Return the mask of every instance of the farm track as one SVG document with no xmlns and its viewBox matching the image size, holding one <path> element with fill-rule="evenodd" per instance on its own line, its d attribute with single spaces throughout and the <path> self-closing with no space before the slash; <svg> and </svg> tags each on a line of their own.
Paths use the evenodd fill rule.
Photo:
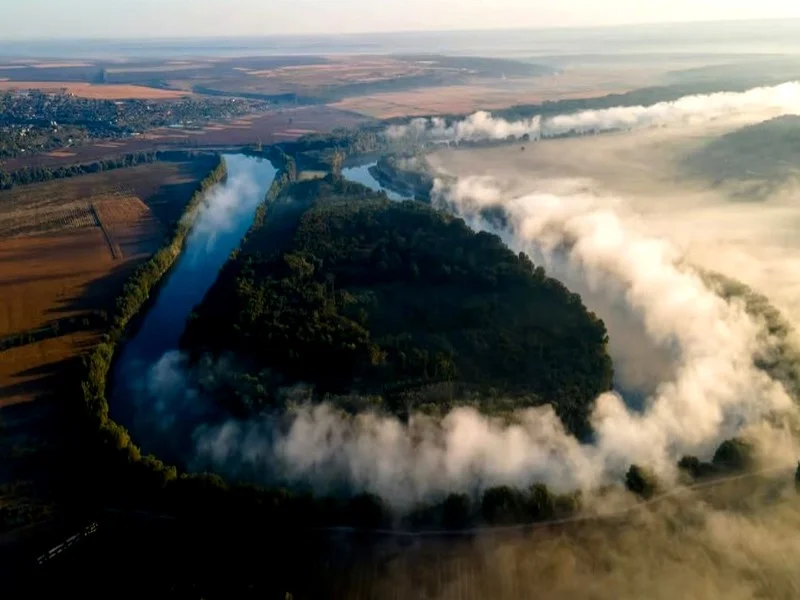
<svg viewBox="0 0 800 600">
<path fill-rule="evenodd" d="M 96 203 L 92 203 L 91 207 L 91 211 L 96 221 L 102 232 L 113 260 L 119 260 L 123 258 L 123 254 L 121 249 L 117 243 L 115 243 L 108 229 L 99 215 L 98 212 Z"/>
</svg>

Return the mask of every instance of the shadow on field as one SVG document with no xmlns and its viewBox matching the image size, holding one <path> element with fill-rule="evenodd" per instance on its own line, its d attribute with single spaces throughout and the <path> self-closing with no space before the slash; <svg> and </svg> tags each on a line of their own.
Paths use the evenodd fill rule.
<svg viewBox="0 0 800 600">
<path fill-rule="evenodd" d="M 113 268 L 109 273 L 93 280 L 84 286 L 79 295 L 63 299 L 59 306 L 48 310 L 48 314 L 58 317 L 70 314 L 92 311 L 104 311 L 109 315 L 113 312 L 115 300 L 119 295 L 128 277 L 141 261 L 124 263 Z"/>
</svg>

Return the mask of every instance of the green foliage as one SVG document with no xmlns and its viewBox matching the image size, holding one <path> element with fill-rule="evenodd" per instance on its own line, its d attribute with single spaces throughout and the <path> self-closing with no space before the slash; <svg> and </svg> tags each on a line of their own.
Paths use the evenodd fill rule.
<svg viewBox="0 0 800 600">
<path fill-rule="evenodd" d="M 193 157 L 192 152 L 178 151 L 160 151 L 156 152 L 144 152 L 127 154 L 119 157 L 106 159 L 89 163 L 83 163 L 53 168 L 42 166 L 31 166 L 8 172 L 0 170 L 0 190 L 9 189 L 17 185 L 24 185 L 74 177 L 89 174 L 135 166 L 141 164 L 147 164 L 159 161 L 178 161 Z"/>
<path fill-rule="evenodd" d="M 415 391 L 417 408 L 447 409 L 454 393 L 486 399 L 513 398 L 512 406 L 530 406 L 550 402 L 568 427 L 580 435 L 588 433 L 588 417 L 594 397 L 611 388 L 612 372 L 604 323 L 585 310 L 579 297 L 535 267 L 525 255 L 515 255 L 494 235 L 473 232 L 460 220 L 418 203 L 393 203 L 363 187 L 331 176 L 290 186 L 283 194 L 305 210 L 280 220 L 276 202 L 268 225 L 251 233 L 242 251 L 227 265 L 187 327 L 183 344 L 197 355 L 233 351 L 249 358 L 258 368 L 279 372 L 283 383 L 312 382 L 320 395 L 353 392 L 384 396 L 397 411 L 409 410 L 409 393 Z M 275 402 L 273 393 L 264 394 L 263 405 Z M 434 390 L 443 383 L 453 384 L 447 389 Z"/>
<path fill-rule="evenodd" d="M 743 182 L 744 186 L 736 192 L 736 196 L 743 201 L 764 200 L 798 174 L 798 160 L 800 156 L 800 117 L 793 115 L 785 115 L 732 131 L 708 142 L 683 160 L 683 167 L 689 174 L 718 184 Z"/>
<path fill-rule="evenodd" d="M 525 490 L 504 486 L 489 488 L 483 494 L 481 504 L 481 516 L 484 521 L 491 524 L 502 525 L 549 521 L 555 519 L 567 517 L 576 513 L 580 508 L 580 500 L 578 494 L 566 495 L 555 495 L 543 484 L 538 483 Z"/>
<path fill-rule="evenodd" d="M 374 529 L 384 527 L 390 523 L 390 510 L 381 498 L 372 494 L 365 494 L 353 497 L 350 501 L 345 512 L 346 524 L 359 528 L 366 529 Z"/>
<path fill-rule="evenodd" d="M 520 522 L 525 513 L 525 500 L 524 496 L 520 490 L 506 486 L 488 488 L 483 495 L 481 505 L 481 511 L 483 519 L 488 523 L 502 525 Z"/>
<path fill-rule="evenodd" d="M 658 481 L 654 473 L 648 469 L 633 464 L 626 475 L 625 484 L 628 490 L 644 499 L 649 499 L 653 497 L 658 490 Z"/>
<path fill-rule="evenodd" d="M 423 154 L 419 153 L 411 154 L 387 154 L 381 157 L 374 166 L 370 169 L 370 173 L 384 186 L 406 196 L 411 196 L 422 202 L 430 202 L 434 184 L 434 175 L 430 172 Z"/>
<path fill-rule="evenodd" d="M 105 311 L 91 311 L 78 317 L 65 317 L 51 321 L 41 327 L 17 333 L 0 338 L 0 352 L 8 349 L 22 346 L 76 332 L 97 329 L 105 326 L 109 320 Z"/>
<path fill-rule="evenodd" d="M 383 127 L 375 125 L 356 129 L 338 129 L 329 134 L 311 134 L 302 137 L 298 140 L 281 144 L 280 149 L 288 155 L 293 156 L 304 168 L 323 169 L 338 173 L 343 163 L 347 158 L 386 150 L 389 146 L 383 132 Z"/>
<path fill-rule="evenodd" d="M 757 293 L 745 284 L 717 273 L 700 271 L 700 275 L 705 283 L 724 299 L 743 303 L 746 312 L 755 320 L 764 325 L 759 332 L 759 345 L 761 349 L 755 361 L 755 366 L 765 372 L 773 379 L 780 382 L 795 401 L 800 401 L 800 349 L 795 341 L 797 337 L 795 327 L 772 303 L 767 297 Z"/>
<path fill-rule="evenodd" d="M 716 450 L 711 462 L 704 462 L 693 456 L 685 456 L 678 463 L 678 468 L 693 479 L 700 479 L 723 476 L 734 473 L 740 473 L 752 470 L 756 465 L 755 449 L 752 444 L 737 438 L 723 442 Z"/>
<path fill-rule="evenodd" d="M 697 457 L 691 456 L 685 456 L 679 461 L 678 465 L 679 469 L 694 479 L 698 479 L 714 475 L 718 472 L 718 469 L 711 463 L 700 461 Z"/>
<path fill-rule="evenodd" d="M 442 504 L 442 524 L 448 529 L 461 529 L 467 527 L 470 523 L 472 512 L 472 504 L 470 498 L 465 494 L 449 494 Z"/>
<path fill-rule="evenodd" d="M 712 462 L 715 467 L 726 472 L 743 472 L 752 468 L 755 464 L 755 453 L 753 445 L 741 439 L 733 438 L 722 443 L 715 453 Z"/>
<path fill-rule="evenodd" d="M 127 431 L 109 418 L 109 408 L 106 396 L 106 385 L 117 344 L 122 340 L 127 327 L 131 321 L 145 305 L 153 289 L 161 280 L 179 254 L 194 217 L 206 191 L 226 176 L 226 165 L 220 157 L 216 166 L 199 185 L 198 189 L 186 207 L 186 217 L 177 224 L 169 242 L 148 261 L 138 268 L 125 284 L 122 294 L 117 300 L 117 306 L 110 329 L 103 342 L 97 345 L 84 361 L 85 373 L 81 385 L 87 437 L 91 438 L 98 456 L 99 464 L 110 470 L 106 491 L 115 489 L 126 497 L 137 498 L 140 494 L 139 488 L 148 491 L 162 487 L 175 478 L 176 474 L 174 467 L 168 467 L 153 457 L 143 457 L 138 447 L 134 445 Z"/>
</svg>

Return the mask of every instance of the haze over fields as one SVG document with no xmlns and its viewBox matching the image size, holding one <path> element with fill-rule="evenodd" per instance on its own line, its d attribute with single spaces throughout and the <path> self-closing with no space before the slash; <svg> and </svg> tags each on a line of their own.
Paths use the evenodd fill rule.
<svg viewBox="0 0 800 600">
<path fill-rule="evenodd" d="M 319 0 L 282 0 L 266 3 L 255 0 L 233 0 L 223 3 L 206 0 L 172 0 L 166 3 L 149 0 L 131 0 L 119 5 L 112 15 L 106 9 L 106 5 L 98 0 L 83 0 L 68 6 L 53 0 L 32 0 L 8 7 L 6 24 L 0 32 L 5 38 L 169 37 L 215 35 L 239 36 L 273 34 L 320 34 L 417 30 L 498 29 L 631 24 L 697 21 L 784 19 L 800 17 L 800 10 L 790 0 L 765 0 L 757 6 L 745 0 L 707 0 L 701 4 L 684 0 L 662 3 L 610 0 L 601 6 L 591 0 L 566 0 L 556 6 L 543 0 L 495 0 L 489 10 L 482 0 L 409 0 L 403 3 L 385 2 L 378 8 L 368 0 L 345 0 L 335 3 Z M 125 27 L 110 28 L 115 24 L 124 23 Z"/>
<path fill-rule="evenodd" d="M 132 597 L 421 598 L 794 598 L 800 596 L 800 335 L 800 8 L 787 1 L 632 2 L 479 0 L 386 1 L 133 0 L 110 7 L 98 1 L 33 0 L 4 8 L 0 37 L 0 574 L 0 597 L 45 597 L 75 591 L 85 597 Z"/>
</svg>

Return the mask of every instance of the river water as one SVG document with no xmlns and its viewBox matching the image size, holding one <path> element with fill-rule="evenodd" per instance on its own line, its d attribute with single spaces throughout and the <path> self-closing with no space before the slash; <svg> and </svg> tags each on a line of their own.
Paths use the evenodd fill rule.
<svg viewBox="0 0 800 600">
<path fill-rule="evenodd" d="M 179 341 L 191 312 L 201 301 L 216 279 L 220 270 L 252 224 L 256 209 L 263 200 L 276 175 L 276 170 L 269 161 L 237 154 L 224 155 L 228 171 L 227 181 L 211 190 L 187 240 L 183 252 L 158 290 L 156 299 L 148 309 L 140 326 L 133 337 L 125 343 L 115 364 L 112 416 L 128 427 L 137 422 L 137 407 L 146 391 L 145 379 L 151 367 L 168 353 L 177 349 Z"/>
<path fill-rule="evenodd" d="M 399 201 L 413 199 L 383 187 L 378 180 L 373 177 L 369 169 L 377 163 L 372 163 L 366 165 L 342 169 L 342 174 L 345 179 L 356 182 L 376 191 L 385 191 L 390 200 Z"/>
</svg>

